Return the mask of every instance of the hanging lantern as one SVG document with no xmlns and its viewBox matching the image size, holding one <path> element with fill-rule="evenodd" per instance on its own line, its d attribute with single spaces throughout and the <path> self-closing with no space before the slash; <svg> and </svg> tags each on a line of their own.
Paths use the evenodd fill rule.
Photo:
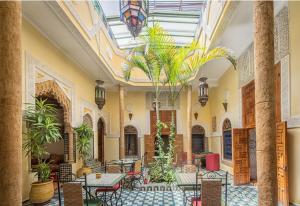
<svg viewBox="0 0 300 206">
<path fill-rule="evenodd" d="M 102 86 L 104 82 L 100 80 L 96 80 L 95 95 L 95 103 L 99 106 L 97 107 L 101 110 L 105 104 L 105 88 Z"/>
<path fill-rule="evenodd" d="M 146 7 L 146 1 L 144 0 L 120 0 L 120 20 L 124 22 L 127 26 L 128 30 L 129 30 L 133 37 L 137 37 L 145 24 L 147 16 Z"/>
<path fill-rule="evenodd" d="M 198 100 L 202 107 L 204 107 L 206 104 L 208 100 L 208 85 L 206 81 L 207 79 L 206 77 L 202 77 L 198 80 L 200 81 L 199 88 L 199 95 Z"/>
</svg>

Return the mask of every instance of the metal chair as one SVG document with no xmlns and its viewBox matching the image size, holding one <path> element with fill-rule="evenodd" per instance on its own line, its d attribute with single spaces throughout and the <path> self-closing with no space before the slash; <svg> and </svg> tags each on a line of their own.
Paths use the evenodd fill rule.
<svg viewBox="0 0 300 206">
<path fill-rule="evenodd" d="M 91 196 L 89 191 L 87 187 L 87 183 L 86 174 L 84 176 L 84 180 L 82 181 L 70 181 L 63 184 L 64 205 L 65 206 L 99 206 L 102 204 L 100 200 L 95 199 L 91 199 Z M 59 206 L 61 206 L 62 205 L 61 196 L 60 181 L 58 181 L 58 188 Z M 59 178 L 59 174 L 58 172 L 58 176 Z M 82 194 L 84 193 L 85 195 Z"/>
<path fill-rule="evenodd" d="M 143 160 L 137 160 L 134 164 L 133 171 L 128 172 L 127 175 L 126 181 L 128 185 L 129 185 L 131 189 L 133 189 L 137 183 L 143 184 L 144 180 L 143 170 L 142 161 Z"/>
<path fill-rule="evenodd" d="M 195 206 L 221 206 L 222 204 L 222 186 L 226 187 L 225 188 L 225 198 L 224 205 L 227 206 L 227 192 L 228 176 L 228 172 L 225 172 L 225 175 L 220 172 L 213 171 L 209 171 L 207 172 L 201 173 L 197 173 L 196 176 L 196 185 L 194 193 L 194 197 L 192 199 L 192 205 Z"/>
</svg>

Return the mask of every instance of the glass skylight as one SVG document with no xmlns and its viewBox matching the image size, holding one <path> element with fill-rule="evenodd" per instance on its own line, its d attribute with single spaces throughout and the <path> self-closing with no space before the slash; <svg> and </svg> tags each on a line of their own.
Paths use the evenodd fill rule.
<svg viewBox="0 0 300 206">
<path fill-rule="evenodd" d="M 147 26 L 151 27 L 155 22 L 159 22 L 162 27 L 174 38 L 177 45 L 179 46 L 183 46 L 191 42 L 195 38 L 195 34 L 200 22 L 205 4 L 205 0 L 148 0 L 149 8 L 148 20 L 147 21 Z M 142 41 L 138 38 L 133 38 L 126 26 L 123 22 L 121 22 L 119 17 L 120 13 L 120 7 L 119 0 L 94 0 L 94 4 L 100 16 L 105 23 L 111 37 L 120 49 L 129 49 L 141 45 Z M 139 36 L 145 35 L 145 29 L 144 27 Z"/>
</svg>

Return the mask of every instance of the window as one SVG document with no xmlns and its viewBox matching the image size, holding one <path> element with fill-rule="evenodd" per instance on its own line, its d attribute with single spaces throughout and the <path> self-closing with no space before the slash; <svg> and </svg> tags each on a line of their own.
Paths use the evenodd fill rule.
<svg viewBox="0 0 300 206">
<path fill-rule="evenodd" d="M 137 129 L 135 127 L 131 126 L 126 126 L 124 130 L 125 138 L 125 156 L 138 156 L 138 146 L 137 133 Z"/>
<path fill-rule="evenodd" d="M 203 127 L 199 125 L 194 125 L 192 129 L 192 153 L 201 153 L 205 151 L 205 131 Z"/>
<path fill-rule="evenodd" d="M 223 159 L 228 160 L 232 160 L 232 132 L 231 123 L 229 119 L 225 119 L 223 123 L 223 155 Z"/>
</svg>

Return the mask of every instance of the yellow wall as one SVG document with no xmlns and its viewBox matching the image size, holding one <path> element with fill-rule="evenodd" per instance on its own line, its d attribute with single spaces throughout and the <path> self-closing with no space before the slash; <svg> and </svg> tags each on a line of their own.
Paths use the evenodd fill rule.
<svg viewBox="0 0 300 206">
<path fill-rule="evenodd" d="M 238 72 L 231 67 L 225 72 L 218 82 L 218 86 L 210 89 L 209 104 L 210 108 L 211 116 L 212 117 L 216 116 L 217 131 L 212 133 L 211 138 L 209 138 L 210 151 L 220 154 L 221 164 L 221 169 L 228 170 L 231 174 L 232 172 L 231 162 L 223 160 L 222 155 L 222 127 L 223 121 L 227 118 L 230 120 L 233 128 L 239 127 L 239 97 L 238 76 Z M 222 104 L 225 100 L 227 98 L 228 107 L 226 113 Z"/>
<path fill-rule="evenodd" d="M 291 116 L 300 116 L 300 109 L 299 105 L 300 99 L 299 90 L 300 84 L 299 80 L 300 74 L 300 38 L 299 40 L 300 32 L 299 22 L 300 20 L 300 2 L 294 1 L 289 1 L 289 15 L 290 49 L 290 73 L 291 95 Z M 289 177 L 289 181 L 290 201 L 297 204 L 300 204 L 300 165 L 299 161 L 300 153 L 300 128 L 299 127 L 292 129 L 288 129 L 288 145 Z"/>
<path fill-rule="evenodd" d="M 26 57 L 25 53 L 28 54 L 43 64 L 50 68 L 51 72 L 56 74 L 58 77 L 63 79 L 73 84 L 76 98 L 75 100 L 77 104 L 76 110 L 76 114 L 71 114 L 76 116 L 77 119 L 83 119 L 80 116 L 80 107 L 79 103 L 82 99 L 93 104 L 94 102 L 94 82 L 90 79 L 87 76 L 78 66 L 71 61 L 64 55 L 55 47 L 30 24 L 23 18 L 22 27 L 22 50 L 23 70 L 22 68 L 23 76 L 23 94 L 25 94 L 25 67 Z M 28 197 L 32 175 L 29 171 L 29 163 L 28 159 L 24 155 L 23 160 L 23 198 L 25 201 Z M 75 170 L 81 165 L 79 160 L 75 166 Z M 25 103 L 25 95 L 23 95 L 23 103 Z"/>
</svg>

